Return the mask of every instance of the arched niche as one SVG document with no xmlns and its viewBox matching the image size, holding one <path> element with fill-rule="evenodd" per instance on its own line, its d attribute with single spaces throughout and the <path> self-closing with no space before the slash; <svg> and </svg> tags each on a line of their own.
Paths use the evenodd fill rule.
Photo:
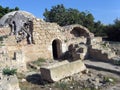
<svg viewBox="0 0 120 90">
<path fill-rule="evenodd" d="M 57 39 L 56 39 L 54 40 L 53 40 L 52 44 L 52 48 L 53 58 L 56 59 L 60 59 L 62 54 L 62 44 L 61 40 Z"/>
</svg>

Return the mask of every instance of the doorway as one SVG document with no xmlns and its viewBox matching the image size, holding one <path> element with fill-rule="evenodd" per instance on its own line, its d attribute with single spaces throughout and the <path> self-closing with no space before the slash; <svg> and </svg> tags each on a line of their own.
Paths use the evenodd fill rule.
<svg viewBox="0 0 120 90">
<path fill-rule="evenodd" d="M 62 54 L 62 44 L 60 40 L 59 39 L 55 39 L 54 41 L 53 39 L 52 46 L 53 58 L 56 59 L 60 59 L 60 58 Z"/>
</svg>

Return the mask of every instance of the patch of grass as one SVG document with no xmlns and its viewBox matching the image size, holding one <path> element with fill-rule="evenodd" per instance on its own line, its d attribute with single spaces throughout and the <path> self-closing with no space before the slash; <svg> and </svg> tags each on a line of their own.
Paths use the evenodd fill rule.
<svg viewBox="0 0 120 90">
<path fill-rule="evenodd" d="M 118 62 L 118 65 L 120 65 L 120 59 Z"/>
<path fill-rule="evenodd" d="M 108 77 L 106 76 L 105 75 L 104 80 L 106 83 L 110 83 L 115 84 L 117 81 L 117 79 L 112 77 Z"/>
<path fill-rule="evenodd" d="M 56 84 L 55 82 L 55 87 L 58 88 L 60 88 L 62 90 L 69 90 L 68 85 L 67 83 L 63 82 L 57 82 Z"/>
<path fill-rule="evenodd" d="M 0 41 L 3 41 L 5 39 L 3 38 L 8 38 L 8 36 L 6 35 L 4 36 L 0 36 Z"/>
<path fill-rule="evenodd" d="M 67 41 L 68 40 L 64 40 L 65 44 Z"/>
<path fill-rule="evenodd" d="M 107 44 L 105 43 L 101 43 L 101 45 L 103 48 L 107 48 Z"/>
<path fill-rule="evenodd" d="M 34 64 L 38 66 L 41 66 L 42 63 L 47 61 L 43 58 L 38 58 L 37 60 L 32 62 Z"/>
<path fill-rule="evenodd" d="M 0 46 L 6 46 L 4 44 L 0 44 Z"/>
<path fill-rule="evenodd" d="M 17 69 L 4 68 L 2 72 L 4 76 L 5 75 L 9 75 L 7 76 L 12 75 L 13 75 L 17 73 Z"/>
<path fill-rule="evenodd" d="M 21 73 L 18 73 L 16 74 L 18 79 L 22 79 L 25 78 L 25 75 Z"/>
<path fill-rule="evenodd" d="M 99 89 L 87 87 L 85 87 L 80 90 L 99 90 Z"/>
<path fill-rule="evenodd" d="M 40 66 L 47 61 L 45 60 L 47 59 L 42 58 L 39 58 L 35 61 L 34 61 L 27 63 L 27 67 L 29 71 L 37 71 Z"/>
<path fill-rule="evenodd" d="M 114 64 L 116 65 L 120 65 L 120 59 L 119 61 L 115 61 Z"/>
<path fill-rule="evenodd" d="M 0 41 L 3 41 L 3 37 L 0 37 Z"/>
<path fill-rule="evenodd" d="M 50 90 L 48 89 L 41 88 L 41 86 L 40 85 L 36 85 L 28 82 L 27 81 L 25 82 L 20 82 L 19 84 L 20 90 Z"/>
<path fill-rule="evenodd" d="M 30 89 L 32 86 L 33 85 L 27 82 L 23 82 L 21 83 L 20 81 L 19 85 L 21 90 L 30 90 Z"/>
</svg>

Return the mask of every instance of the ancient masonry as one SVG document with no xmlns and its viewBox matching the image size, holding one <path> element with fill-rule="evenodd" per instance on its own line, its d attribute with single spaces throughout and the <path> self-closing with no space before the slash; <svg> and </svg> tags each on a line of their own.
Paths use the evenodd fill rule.
<svg viewBox="0 0 120 90">
<path fill-rule="evenodd" d="M 29 13 L 24 11 L 15 11 L 10 13 L 9 13 L 4 16 L 0 19 L 0 35 L 1 37 L 5 37 L 3 41 L 1 42 L 0 55 L 2 64 L 0 65 L 16 67 L 21 70 L 25 70 L 26 62 L 27 62 L 39 59 L 37 58 L 42 58 L 50 60 L 51 59 L 61 61 L 65 59 L 72 61 L 78 60 L 82 60 L 90 58 L 92 58 L 100 60 L 108 61 L 108 60 L 112 62 L 114 57 L 116 57 L 115 53 L 109 48 L 109 44 L 103 42 L 101 37 L 94 37 L 94 34 L 90 32 L 89 31 L 88 29 L 80 25 L 74 24 L 76 25 L 70 25 L 62 27 L 61 27 L 55 23 L 53 23 L 45 22 L 44 20 L 36 18 L 36 17 Z"/>
</svg>

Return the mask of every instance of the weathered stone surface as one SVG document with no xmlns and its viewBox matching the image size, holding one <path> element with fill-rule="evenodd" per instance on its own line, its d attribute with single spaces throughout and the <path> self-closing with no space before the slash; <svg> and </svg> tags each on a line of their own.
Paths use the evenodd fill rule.
<svg viewBox="0 0 120 90">
<path fill-rule="evenodd" d="M 53 41 L 55 40 L 59 40 L 61 45 L 60 47 L 61 49 L 61 55 L 59 56 L 64 56 L 64 53 L 68 50 L 68 46 L 73 43 L 82 43 L 86 44 L 88 40 L 87 38 L 94 36 L 92 33 L 90 33 L 88 29 L 80 25 L 71 25 L 63 27 L 61 27 L 55 23 L 52 23 L 46 22 L 43 20 L 35 18 L 34 16 L 26 12 L 18 11 L 17 13 L 19 14 L 20 12 L 25 17 L 29 17 L 34 19 L 32 20 L 33 26 L 33 31 L 32 35 L 34 44 L 30 45 L 27 44 L 27 39 L 22 40 L 20 43 L 16 43 L 15 36 L 16 35 L 8 36 L 9 37 L 5 39 L 5 45 L 8 50 L 8 53 L 11 59 L 12 58 L 14 57 L 14 52 L 19 51 L 19 50 L 23 51 L 23 52 L 25 56 L 25 60 L 28 61 L 35 60 L 40 57 L 43 58 L 50 59 L 54 59 L 53 51 Z M 6 19 L 10 17 L 7 17 L 12 14 L 13 15 L 17 12 L 15 12 L 13 13 L 12 13 L 5 15 L 5 20 L 3 22 L 4 25 Z M 7 29 L 3 27 L 2 30 Z M 79 32 L 78 34 L 76 33 Z"/>
<path fill-rule="evenodd" d="M 73 46 L 69 48 L 70 53 L 71 53 L 73 61 L 74 60 L 78 60 L 79 59 L 84 60 L 87 56 L 88 55 L 87 50 L 88 49 L 86 45 L 84 44 L 73 44 L 75 45 L 71 45 Z"/>
<path fill-rule="evenodd" d="M 16 76 L 4 76 L 0 81 L 0 90 L 20 90 L 19 85 L 19 84 L 18 80 Z"/>
<path fill-rule="evenodd" d="M 92 39 L 91 37 L 91 41 L 90 44 L 93 45 L 97 44 L 101 42 L 102 42 L 102 37 L 93 37 Z"/>
<path fill-rule="evenodd" d="M 85 70 L 86 68 L 86 67 L 82 61 L 80 60 L 72 62 L 67 62 L 65 61 L 61 62 L 58 64 L 56 63 L 55 65 L 51 66 L 41 67 L 40 69 L 42 78 L 51 82 L 59 81 L 60 80 L 64 78 L 72 75 L 76 73 L 78 73 Z"/>
<path fill-rule="evenodd" d="M 113 62 L 112 58 L 116 57 L 116 55 L 114 51 L 112 51 L 108 44 L 103 42 L 102 42 L 89 46 L 89 53 L 90 57 L 97 60 L 101 60 L 106 62 L 110 62 L 113 63 Z"/>
</svg>

